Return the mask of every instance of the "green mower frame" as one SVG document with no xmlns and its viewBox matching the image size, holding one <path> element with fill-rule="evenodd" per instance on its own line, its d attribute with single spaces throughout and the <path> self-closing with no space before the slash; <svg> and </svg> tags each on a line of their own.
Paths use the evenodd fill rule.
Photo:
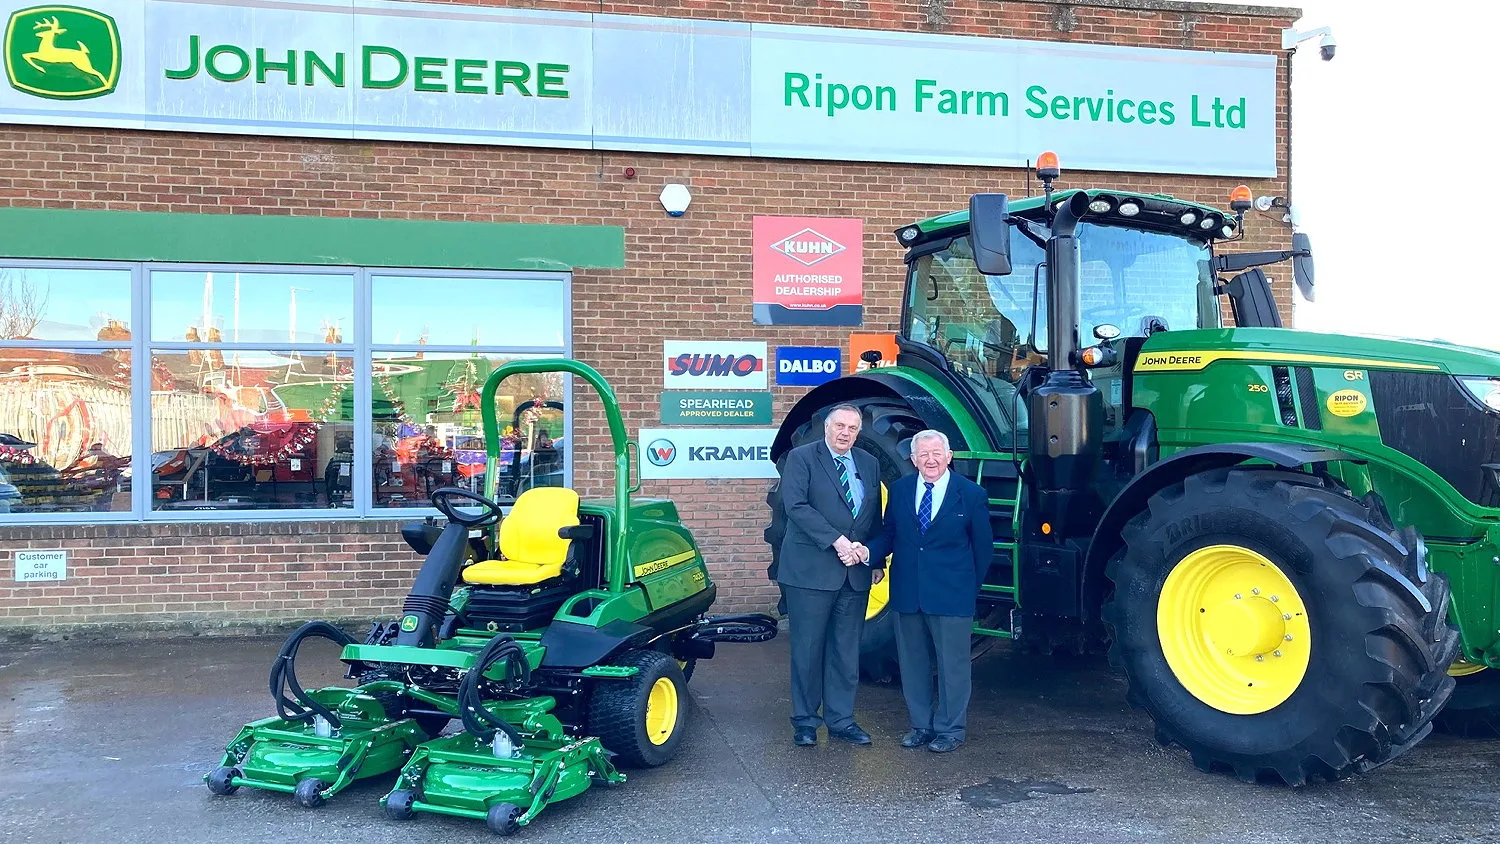
<svg viewBox="0 0 1500 844">
<path fill-rule="evenodd" d="M 278 715 L 247 724 L 227 746 L 219 767 L 204 777 L 211 792 L 227 796 L 242 787 L 292 794 L 303 807 L 314 808 L 358 780 L 398 772 L 395 785 L 379 802 L 395 821 L 429 812 L 485 820 L 492 831 L 506 836 L 529 824 L 548 804 L 580 794 L 593 784 L 622 784 L 627 776 L 615 767 L 655 767 L 674 758 L 689 712 L 686 685 L 696 660 L 713 657 L 716 642 L 763 642 L 776 635 L 776 620 L 762 614 L 705 617 L 717 594 L 701 554 L 670 500 L 632 497 L 631 447 L 615 395 L 600 373 L 578 361 L 555 359 L 506 363 L 490 374 L 481 393 L 488 468 L 485 497 L 456 487 L 436 490 L 431 499 L 448 521 L 441 526 L 432 518 L 402 526 L 408 545 L 426 557 L 397 620 L 375 622 L 362 643 L 326 621 L 309 621 L 289 637 L 274 663 L 269 682 Z M 602 402 L 613 445 L 615 481 L 611 500 L 578 500 L 570 490 L 538 487 L 519 496 L 508 515 L 492 498 L 499 476 L 500 441 L 494 401 L 498 384 L 510 375 L 559 371 L 581 377 L 595 388 Z M 303 690 L 295 675 L 296 651 L 308 637 L 336 641 L 354 686 Z M 443 734 L 452 718 L 462 721 L 463 731 Z M 540 573 L 517 576 L 528 565 Z M 457 505 L 479 506 L 477 515 Z"/>
</svg>

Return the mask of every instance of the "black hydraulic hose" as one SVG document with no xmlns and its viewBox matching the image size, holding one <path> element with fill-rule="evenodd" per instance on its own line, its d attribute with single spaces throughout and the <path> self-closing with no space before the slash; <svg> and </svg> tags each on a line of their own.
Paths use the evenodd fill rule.
<svg viewBox="0 0 1500 844">
<path fill-rule="evenodd" d="M 759 613 L 723 616 L 706 618 L 696 623 L 689 637 L 695 640 L 728 643 L 757 643 L 767 641 L 775 637 L 778 631 L 778 622 L 769 616 Z"/>
<path fill-rule="evenodd" d="M 458 698 L 461 720 L 467 732 L 483 741 L 490 741 L 497 731 L 504 731 L 516 747 L 522 745 L 522 737 L 510 724 L 492 714 L 484 708 L 479 688 L 486 670 L 494 664 L 503 661 L 507 662 L 507 679 L 523 685 L 529 682 L 531 671 L 524 649 L 511 636 L 496 636 L 476 656 L 474 666 L 466 673 L 459 686 Z"/>
<path fill-rule="evenodd" d="M 270 692 L 276 703 L 279 716 L 286 721 L 309 721 L 316 715 L 320 715 L 336 729 L 341 726 L 341 720 L 330 710 L 307 694 L 296 678 L 294 667 L 296 652 L 305 639 L 314 637 L 328 639 L 343 647 L 354 642 L 345 632 L 326 621 L 312 621 L 303 625 L 287 639 L 273 664 L 269 679 Z M 293 698 L 287 698 L 286 691 L 289 687 Z"/>
</svg>

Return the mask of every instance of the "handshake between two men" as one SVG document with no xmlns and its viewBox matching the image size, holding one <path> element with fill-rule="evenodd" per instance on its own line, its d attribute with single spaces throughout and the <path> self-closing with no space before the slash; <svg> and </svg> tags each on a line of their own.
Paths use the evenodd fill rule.
<svg viewBox="0 0 1500 844">
<path fill-rule="evenodd" d="M 861 542 L 848 540 L 847 537 L 841 536 L 834 542 L 834 548 L 838 555 L 841 562 L 846 566 L 852 566 L 868 563 L 870 559 L 870 549 Z M 872 571 L 872 582 L 876 584 L 881 582 L 885 574 L 884 570 L 878 568 Z"/>
</svg>

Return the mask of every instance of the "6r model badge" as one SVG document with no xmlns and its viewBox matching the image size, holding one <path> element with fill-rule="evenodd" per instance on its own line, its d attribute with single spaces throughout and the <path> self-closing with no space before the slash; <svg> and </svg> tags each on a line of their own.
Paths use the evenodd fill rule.
<svg viewBox="0 0 1500 844">
<path fill-rule="evenodd" d="M 103 96 L 115 90 L 119 78 L 121 49 L 117 25 L 110 16 L 86 8 L 56 5 L 32 7 L 15 12 L 9 18 L 4 35 L 4 61 L 7 77 L 12 87 L 29 94 L 49 99 L 72 100 Z"/>
</svg>

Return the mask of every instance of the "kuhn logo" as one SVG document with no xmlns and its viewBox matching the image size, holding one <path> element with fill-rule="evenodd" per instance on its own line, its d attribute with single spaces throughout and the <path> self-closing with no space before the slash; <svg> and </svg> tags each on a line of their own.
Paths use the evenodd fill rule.
<svg viewBox="0 0 1500 844">
<path fill-rule="evenodd" d="M 846 250 L 846 247 L 811 228 L 806 228 L 771 245 L 773 249 L 790 258 L 807 266 L 811 266 Z"/>
<path fill-rule="evenodd" d="M 676 455 L 676 447 L 670 440 L 659 438 L 650 443 L 646 449 L 647 458 L 654 466 L 666 466 L 672 463 Z"/>
<path fill-rule="evenodd" d="M 30 95 L 51 99 L 74 100 L 102 96 L 115 90 L 120 74 L 120 39 L 115 21 L 109 16 L 90 9 L 61 5 L 32 7 L 15 12 L 10 17 L 5 31 L 3 48 L 6 73 L 11 86 Z"/>
<path fill-rule="evenodd" d="M 731 376 L 746 377 L 764 370 L 765 359 L 752 354 L 736 355 L 694 354 L 680 354 L 668 360 L 669 374 L 673 376 Z"/>
</svg>

